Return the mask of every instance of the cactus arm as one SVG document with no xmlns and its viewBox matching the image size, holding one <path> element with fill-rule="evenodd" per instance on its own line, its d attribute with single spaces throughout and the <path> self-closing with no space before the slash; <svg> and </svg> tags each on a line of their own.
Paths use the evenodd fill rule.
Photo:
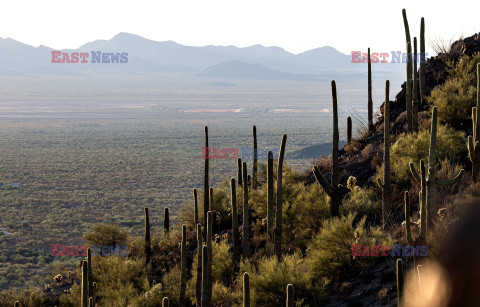
<svg viewBox="0 0 480 307">
<path fill-rule="evenodd" d="M 327 194 L 328 196 L 332 197 L 334 193 L 334 189 L 332 185 L 325 179 L 318 169 L 317 166 L 314 166 L 313 169 L 314 175 L 317 181 L 321 186 Z"/>
<path fill-rule="evenodd" d="M 469 158 L 472 163 L 474 162 L 474 160 L 475 154 L 474 156 L 475 147 L 472 136 L 468 136 L 467 139 L 467 146 Z"/>
<path fill-rule="evenodd" d="M 377 177 L 377 183 L 380 188 L 383 188 L 384 187 L 384 183 L 383 185 L 382 181 L 380 177 Z"/>
<path fill-rule="evenodd" d="M 450 179 L 444 179 L 436 178 L 436 183 L 439 185 L 443 185 L 443 186 L 455 184 L 456 183 L 461 179 L 465 172 L 464 169 L 461 169 L 457 175 L 454 178 Z"/>
<path fill-rule="evenodd" d="M 410 208 L 409 195 L 408 191 L 405 191 L 405 209 L 406 237 L 407 241 L 409 245 L 413 245 L 414 243 L 414 241 L 411 235 L 410 218 Z"/>
<path fill-rule="evenodd" d="M 420 176 L 417 171 L 413 162 L 410 162 L 409 164 L 411 173 L 415 180 L 419 183 L 421 183 L 422 180 Z"/>
</svg>

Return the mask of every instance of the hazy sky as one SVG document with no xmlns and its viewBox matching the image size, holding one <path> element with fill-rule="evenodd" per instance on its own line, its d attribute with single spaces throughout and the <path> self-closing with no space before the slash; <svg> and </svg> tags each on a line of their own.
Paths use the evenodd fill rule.
<svg viewBox="0 0 480 307">
<path fill-rule="evenodd" d="M 244 0 L 240 1 L 220 0 L 119 1 L 101 0 L 66 1 L 61 0 L 28 1 L 24 0 L 4 1 L 0 6 L 0 38 L 10 37 L 33 46 L 44 45 L 57 49 L 66 48 L 76 48 L 85 43 L 97 39 L 109 39 L 119 32 L 128 32 L 159 41 L 172 40 L 182 44 L 195 46 L 210 45 L 232 45 L 243 47 L 256 44 L 281 46 L 289 52 L 297 53 L 326 45 L 332 46 L 344 53 L 350 54 L 351 50 L 365 50 L 368 46 L 379 53 L 405 49 L 405 40 L 401 9 L 406 7 L 412 36 L 418 36 L 421 16 L 426 18 L 427 52 L 432 51 L 428 45 L 429 40 L 439 36 L 448 39 L 463 35 L 468 36 L 480 31 L 480 1 L 456 1 L 445 4 L 435 1 L 326 1 Z"/>
</svg>

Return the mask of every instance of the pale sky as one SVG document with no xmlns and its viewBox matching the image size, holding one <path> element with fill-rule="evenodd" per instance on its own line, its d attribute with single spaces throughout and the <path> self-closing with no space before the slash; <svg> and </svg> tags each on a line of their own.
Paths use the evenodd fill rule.
<svg viewBox="0 0 480 307">
<path fill-rule="evenodd" d="M 157 41 L 172 40 L 181 44 L 193 46 L 216 45 L 232 45 L 243 47 L 258 44 L 266 46 L 279 46 L 293 53 L 298 53 L 321 46 L 329 45 L 348 55 L 353 50 L 365 50 L 368 46 L 379 53 L 405 49 L 405 37 L 401 9 L 406 8 L 412 37 L 419 36 L 420 18 L 425 16 L 426 24 L 427 51 L 430 55 L 429 39 L 437 37 L 448 39 L 462 35 L 469 36 L 480 31 L 480 1 L 449 1 L 442 4 L 438 1 L 320 1 L 244 0 L 240 1 L 222 0 L 117 1 L 103 0 L 90 0 L 74 1 L 56 0 L 32 1 L 22 0 L 4 1 L 0 6 L 0 38 L 10 37 L 32 46 L 45 45 L 55 49 L 76 48 L 87 42 L 99 39 L 109 39 L 120 32 L 129 32 Z"/>
</svg>

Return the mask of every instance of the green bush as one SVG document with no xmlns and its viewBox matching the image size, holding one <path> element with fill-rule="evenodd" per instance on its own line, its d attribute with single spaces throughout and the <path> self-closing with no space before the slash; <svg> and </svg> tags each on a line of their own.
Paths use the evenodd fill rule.
<svg viewBox="0 0 480 307">
<path fill-rule="evenodd" d="M 275 256 L 262 258 L 258 264 L 258 268 L 255 272 L 250 272 L 250 276 L 252 305 L 259 306 L 280 306 L 285 305 L 286 299 L 286 286 L 293 283 L 295 294 L 295 303 L 298 305 L 316 306 L 321 305 L 324 299 L 322 286 L 314 286 L 309 276 L 307 268 L 303 259 L 300 254 L 296 253 L 291 255 L 286 255 L 279 264 Z M 250 265 L 250 270 L 254 269 Z"/>
<path fill-rule="evenodd" d="M 362 188 L 354 184 L 349 185 L 350 192 L 343 201 L 342 206 L 340 209 L 340 213 L 343 215 L 348 215 L 348 213 L 357 213 L 359 217 L 367 216 L 367 220 L 378 221 L 381 217 L 382 211 L 382 205 L 381 198 L 379 194 L 377 189 L 370 188 L 366 186 Z"/>
<path fill-rule="evenodd" d="M 444 84 L 436 87 L 431 93 L 427 100 L 434 105 L 438 107 L 438 115 L 439 121 L 459 128 L 463 124 L 469 124 L 471 119 L 471 108 L 475 106 L 476 96 L 476 69 L 477 63 L 480 63 L 480 52 L 471 57 L 463 56 L 455 66 L 450 62 L 449 77 Z"/>
<path fill-rule="evenodd" d="M 309 269 L 309 273 L 313 279 L 318 281 L 325 277 L 332 278 L 346 272 L 354 266 L 355 262 L 351 255 L 351 244 L 374 245 L 391 245 L 391 239 L 378 228 L 367 230 L 365 227 L 365 216 L 354 226 L 355 214 L 350 213 L 346 216 L 343 216 L 325 221 L 320 233 L 314 238 L 308 246 L 306 260 Z"/>
<path fill-rule="evenodd" d="M 428 162 L 428 158 L 430 141 L 430 132 L 426 130 L 418 132 L 399 136 L 391 148 L 391 175 L 393 183 L 400 184 L 405 184 L 413 180 L 408 163 L 413 162 L 418 167 L 420 160 L 422 159 Z M 459 154 L 467 152 L 465 133 L 443 125 L 439 125 L 437 131 L 437 162 L 447 159 L 451 161 L 455 161 Z M 378 170 L 376 177 L 383 178 L 383 164 Z M 439 173 L 439 177 L 446 172 L 440 168 Z"/>
</svg>

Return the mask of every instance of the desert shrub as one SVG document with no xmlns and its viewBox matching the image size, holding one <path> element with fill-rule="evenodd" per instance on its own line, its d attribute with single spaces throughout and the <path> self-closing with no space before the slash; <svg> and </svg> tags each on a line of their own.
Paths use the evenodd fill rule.
<svg viewBox="0 0 480 307">
<path fill-rule="evenodd" d="M 427 98 L 429 102 L 438 107 L 438 116 L 441 123 L 446 123 L 458 128 L 463 124 L 469 124 L 471 117 L 471 108 L 475 106 L 476 88 L 476 67 L 480 60 L 480 53 L 477 53 L 473 56 L 463 56 L 456 65 L 449 63 L 449 77 L 444 84 L 436 87 L 431 93 L 430 97 Z"/>
<path fill-rule="evenodd" d="M 387 245 L 391 244 L 391 239 L 378 228 L 367 230 L 365 226 L 366 217 L 363 218 L 354 226 L 355 214 L 350 213 L 346 216 L 343 216 L 325 221 L 320 233 L 314 238 L 308 246 L 306 260 L 309 270 L 308 270 L 313 279 L 318 281 L 325 277 L 330 278 L 338 276 L 354 266 L 354 261 L 351 255 L 351 244 L 374 245 Z"/>
<path fill-rule="evenodd" d="M 378 221 L 381 219 L 382 211 L 382 207 L 381 198 L 378 192 L 378 189 L 374 189 L 367 186 L 363 187 L 359 187 L 354 183 L 349 186 L 350 191 L 343 201 L 342 206 L 340 209 L 340 213 L 343 215 L 348 215 L 348 213 L 357 213 L 357 216 L 360 217 L 366 216 L 369 223 L 372 222 Z"/>
<path fill-rule="evenodd" d="M 391 174 L 393 183 L 402 184 L 406 184 L 409 180 L 413 180 L 409 166 L 409 162 L 414 162 L 418 169 L 419 162 L 422 158 L 427 164 L 428 159 L 430 140 L 430 132 L 426 130 L 422 131 L 406 135 L 399 136 L 395 143 L 391 146 Z M 437 156 L 437 162 L 447 159 L 451 161 L 455 161 L 459 154 L 466 153 L 466 139 L 464 133 L 443 125 L 439 125 L 437 131 L 437 146 L 436 150 Z M 383 165 L 378 169 L 376 177 L 383 178 Z M 446 171 L 441 168 L 439 170 L 439 177 Z"/>
<path fill-rule="evenodd" d="M 103 246 L 110 246 L 125 245 L 127 240 L 128 234 L 127 236 L 127 231 L 123 229 L 118 225 L 106 224 L 95 224 L 91 230 L 84 234 L 84 237 L 89 244 L 94 245 L 99 244 Z"/>
<path fill-rule="evenodd" d="M 221 283 L 215 282 L 212 287 L 212 302 L 211 302 L 213 306 L 225 307 L 236 306 L 241 306 L 242 302 L 242 292 L 233 290 L 231 290 L 227 287 Z"/>
<path fill-rule="evenodd" d="M 260 259 L 257 270 L 250 275 L 251 290 L 252 301 L 255 306 L 281 306 L 285 304 L 286 298 L 286 286 L 290 283 L 294 285 L 295 297 L 296 304 L 304 304 L 308 306 L 319 306 L 323 301 L 323 289 L 319 286 L 314 286 L 310 279 L 303 259 L 300 254 L 296 253 L 291 255 L 286 255 L 280 263 L 275 256 Z"/>
</svg>

